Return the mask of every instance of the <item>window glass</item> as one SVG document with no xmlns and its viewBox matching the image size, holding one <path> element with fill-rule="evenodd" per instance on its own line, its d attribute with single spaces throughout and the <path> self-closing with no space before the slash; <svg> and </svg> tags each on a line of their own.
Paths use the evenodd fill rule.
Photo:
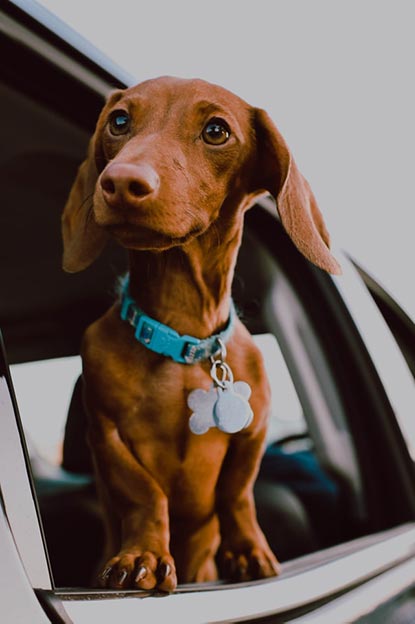
<svg viewBox="0 0 415 624">
<path fill-rule="evenodd" d="M 65 425 L 70 401 L 75 383 L 81 372 L 81 361 L 79 356 L 24 363 L 11 366 L 11 372 L 15 389 L 19 402 L 19 409 L 26 436 L 36 451 L 46 460 L 55 465 L 60 465 L 62 458 L 62 448 Z"/>
</svg>

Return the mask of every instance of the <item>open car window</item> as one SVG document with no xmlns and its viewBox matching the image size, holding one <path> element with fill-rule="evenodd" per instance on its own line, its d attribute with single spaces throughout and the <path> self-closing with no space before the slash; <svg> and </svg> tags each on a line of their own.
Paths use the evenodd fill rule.
<svg viewBox="0 0 415 624">
<path fill-rule="evenodd" d="M 264 351 L 274 396 L 274 411 L 265 455 L 256 490 L 259 517 L 270 541 L 283 561 L 338 544 L 366 533 L 369 527 L 378 530 L 393 526 L 403 512 L 394 505 L 386 518 L 377 509 L 385 490 L 372 500 L 368 495 L 366 465 L 372 458 L 362 456 L 352 411 L 364 408 L 366 396 L 349 397 L 348 386 L 341 388 L 341 374 L 331 363 L 332 338 L 326 334 L 329 311 L 324 311 L 324 290 L 322 294 L 323 316 L 310 302 L 319 281 L 304 288 L 294 280 L 298 270 L 286 269 L 284 253 L 295 253 L 275 219 L 273 233 L 283 254 L 275 257 L 263 243 L 260 235 L 265 231 L 269 232 L 273 223 L 264 208 L 257 207 L 248 218 L 246 234 L 238 265 L 234 297 L 248 327 L 258 333 L 256 338 Z M 58 586 L 88 586 L 102 543 L 102 528 L 98 517 L 88 509 L 93 495 L 90 478 L 85 478 L 89 468 L 74 471 L 66 460 L 66 472 L 61 469 L 64 427 L 73 387 L 80 371 L 79 358 L 69 358 L 69 377 L 64 374 L 65 398 L 61 397 L 60 417 L 56 418 L 56 404 L 47 398 L 49 393 L 58 389 L 59 360 L 38 364 L 40 377 L 38 382 L 29 364 L 15 365 L 13 372 L 25 403 L 25 417 L 30 440 L 54 439 L 53 448 L 42 449 L 44 457 L 59 470 L 47 470 L 34 451 L 32 464 L 55 581 Z M 24 398 L 24 375 L 30 379 L 42 396 L 37 405 L 34 390 Z M 75 531 L 73 544 L 68 537 L 69 526 L 84 526 L 85 537 L 81 544 Z M 79 557 L 86 542 L 90 546 L 87 559 L 82 566 L 83 574 L 79 575 Z M 246 261 L 255 274 L 261 273 L 263 279 L 251 281 L 245 267 Z M 79 436 L 72 448 L 78 455 L 82 441 Z M 59 430 L 48 432 L 48 420 L 55 426 L 60 421 Z M 330 281 L 324 281 L 331 295 L 336 295 Z M 341 363 L 340 370 L 347 370 L 349 365 L 346 360 Z M 71 408 L 82 410 L 80 402 Z"/>
</svg>

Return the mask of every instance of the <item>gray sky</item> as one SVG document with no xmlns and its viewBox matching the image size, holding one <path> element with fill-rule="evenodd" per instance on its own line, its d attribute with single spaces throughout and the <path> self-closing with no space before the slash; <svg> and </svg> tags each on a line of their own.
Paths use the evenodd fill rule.
<svg viewBox="0 0 415 624">
<path fill-rule="evenodd" d="M 108 3 L 97 0 L 42 0 L 42 4 L 65 21 L 140 80 L 165 74 L 203 78 L 223 85 L 253 104 L 267 109 L 287 140 L 301 169 L 315 192 L 336 246 L 347 249 L 394 294 L 408 312 L 415 318 L 415 294 L 413 286 L 415 210 L 413 188 L 414 184 L 415 106 L 414 82 L 415 39 L 413 32 L 415 5 L 411 0 L 312 0 L 212 0 L 208 3 L 197 0 L 151 1 L 124 0 Z"/>
</svg>

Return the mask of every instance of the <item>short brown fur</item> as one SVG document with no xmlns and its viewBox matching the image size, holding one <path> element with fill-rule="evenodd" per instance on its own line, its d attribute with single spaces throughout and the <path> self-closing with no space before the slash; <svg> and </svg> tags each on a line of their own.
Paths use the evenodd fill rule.
<svg viewBox="0 0 415 624">
<path fill-rule="evenodd" d="M 71 272 L 83 270 L 99 255 L 110 235 L 129 251 L 130 291 L 140 307 L 151 316 L 182 333 L 204 338 L 221 330 L 227 321 L 234 268 L 242 233 L 244 212 L 264 193 L 271 193 L 276 199 L 282 223 L 301 252 L 323 269 L 338 274 L 339 267 L 329 250 L 328 235 L 314 197 L 295 164 L 282 137 L 265 112 L 253 108 L 228 91 L 199 80 L 183 80 L 164 77 L 111 94 L 99 118 L 86 161 L 81 165 L 63 214 L 64 268 Z M 209 362 L 191 365 L 180 364 L 146 349 L 134 339 L 132 328 L 121 320 L 118 302 L 86 331 L 82 349 L 86 405 L 89 417 L 89 438 L 100 496 L 105 510 L 107 529 L 107 561 L 99 577 L 102 587 L 173 590 L 178 582 L 209 581 L 220 575 L 237 581 L 277 575 L 279 565 L 257 523 L 252 492 L 263 450 L 269 410 L 269 388 L 261 355 L 248 332 L 239 320 L 227 347 L 227 359 L 236 379 L 248 382 L 253 390 L 250 402 L 255 416 L 249 428 L 231 436 L 213 428 L 200 437 L 190 432 L 187 396 L 193 388 L 210 388 Z M 203 139 L 203 129 L 211 118 L 226 120 L 231 137 L 221 145 L 208 145 Z M 127 133 L 113 135 L 108 120 L 114 110 L 127 112 L 131 123 Z"/>
</svg>

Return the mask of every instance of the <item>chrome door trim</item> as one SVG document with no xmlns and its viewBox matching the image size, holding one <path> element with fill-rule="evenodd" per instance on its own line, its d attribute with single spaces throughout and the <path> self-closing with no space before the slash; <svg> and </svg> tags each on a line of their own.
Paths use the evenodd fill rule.
<svg viewBox="0 0 415 624">
<path fill-rule="evenodd" d="M 401 533 L 385 539 L 330 561 L 293 574 L 266 581 L 259 581 L 246 585 L 227 586 L 218 590 L 182 591 L 164 597 L 148 596 L 141 599 L 139 592 L 128 592 L 122 597 L 110 592 L 90 594 L 82 600 L 73 596 L 60 595 L 66 611 L 76 624 L 88 624 L 93 621 L 104 623 L 116 620 L 125 622 L 144 621 L 179 621 L 183 624 L 193 624 L 249 621 L 269 615 L 282 613 L 307 606 L 365 582 L 387 570 L 415 556 L 415 523 L 411 523 Z"/>
<path fill-rule="evenodd" d="M 332 279 L 344 302 L 363 341 L 395 413 L 397 422 L 407 445 L 410 456 L 415 461 L 415 385 L 413 377 L 403 355 L 379 309 L 370 294 L 356 268 L 346 255 L 336 251 L 335 253 L 342 265 L 343 275 Z"/>
</svg>

